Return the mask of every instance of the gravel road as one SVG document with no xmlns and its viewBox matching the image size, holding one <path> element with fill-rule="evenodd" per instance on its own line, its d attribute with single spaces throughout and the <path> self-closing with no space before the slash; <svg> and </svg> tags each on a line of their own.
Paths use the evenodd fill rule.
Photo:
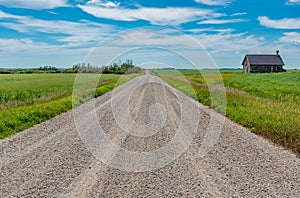
<svg viewBox="0 0 300 198">
<path fill-rule="evenodd" d="M 0 141 L 0 197 L 300 197 L 300 159 L 293 154 L 277 146 L 262 138 L 250 133 L 247 129 L 236 124 L 168 86 L 162 80 L 147 73 L 130 81 L 111 92 L 98 98 L 93 99 L 77 108 L 8 138 Z M 210 127 L 221 132 L 207 135 Z"/>
</svg>

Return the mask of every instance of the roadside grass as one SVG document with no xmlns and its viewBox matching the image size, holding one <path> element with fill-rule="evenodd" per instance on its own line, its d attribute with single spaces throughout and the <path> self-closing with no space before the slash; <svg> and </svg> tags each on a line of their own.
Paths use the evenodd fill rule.
<svg viewBox="0 0 300 198">
<path fill-rule="evenodd" d="M 10 108 L 21 106 L 47 102 L 47 101 L 59 99 L 66 96 L 71 94 L 73 89 L 74 79 L 75 81 L 76 74 L 2 74 L 0 77 L 0 110 Z M 86 74 L 87 78 L 83 80 L 83 84 L 97 80 L 100 75 Z M 112 74 L 106 74 L 101 76 L 101 81 L 104 81 L 108 79 L 116 78 L 120 75 Z"/>
<path fill-rule="evenodd" d="M 55 116 L 67 111 L 72 108 L 72 96 L 69 96 L 56 100 L 38 104 L 22 106 L 21 107 L 2 110 L 0 112 L 0 139 L 10 136 L 20 131 L 24 130 L 49 119 Z"/>
<path fill-rule="evenodd" d="M 199 75 L 190 73 L 184 76 L 165 75 L 158 70 L 153 72 L 172 86 L 180 90 L 184 93 L 196 99 L 203 104 L 209 106 L 219 112 L 224 114 L 230 119 L 248 128 L 254 133 L 261 135 L 293 151 L 299 155 L 300 153 L 300 107 L 299 103 L 300 81 L 300 72 L 292 72 L 272 74 L 241 74 L 238 72 L 221 73 L 226 89 L 226 111 L 221 107 L 225 104 L 217 100 L 212 101 L 209 90 L 209 86 L 216 96 L 219 88 L 214 88 L 214 85 L 218 86 L 220 78 L 215 74 Z M 185 78 L 188 80 L 183 80 Z"/>
<path fill-rule="evenodd" d="M 80 86 L 89 86 L 95 82 L 97 82 L 97 86 L 92 91 L 85 89 L 88 94 L 81 98 L 77 102 L 73 103 L 72 93 L 76 74 L 12 74 L 8 75 L 0 75 L 0 96 L 7 99 L 1 101 L 0 106 L 0 139 L 4 138 L 31 127 L 36 124 L 40 123 L 54 117 L 79 105 L 94 97 L 100 96 L 112 90 L 117 86 L 122 84 L 136 77 L 138 75 L 125 75 L 121 76 L 116 74 L 102 74 L 100 79 L 98 74 L 80 74 L 83 76 Z"/>
<path fill-rule="evenodd" d="M 300 72 L 286 72 L 288 73 L 268 74 L 256 74 L 238 75 L 228 80 L 227 83 L 229 86 L 246 92 L 260 97 L 272 99 L 279 101 L 296 101 L 300 105 Z"/>
</svg>

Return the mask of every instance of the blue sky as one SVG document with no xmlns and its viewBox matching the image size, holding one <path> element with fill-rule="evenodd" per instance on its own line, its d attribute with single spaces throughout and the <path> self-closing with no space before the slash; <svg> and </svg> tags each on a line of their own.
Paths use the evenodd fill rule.
<svg viewBox="0 0 300 198">
<path fill-rule="evenodd" d="M 38 67 L 46 65 L 52 65 L 58 67 L 70 67 L 75 64 L 84 61 L 99 65 L 108 64 L 118 59 L 132 58 L 138 65 L 146 67 L 170 66 L 178 68 L 205 67 L 210 67 L 215 64 L 220 68 L 239 68 L 244 54 L 253 53 L 273 54 L 278 48 L 286 64 L 286 68 L 300 68 L 300 0 L 169 0 L 129 0 L 125 1 L 83 0 L 0 0 L 0 67 L 8 68 L 23 67 Z"/>
</svg>

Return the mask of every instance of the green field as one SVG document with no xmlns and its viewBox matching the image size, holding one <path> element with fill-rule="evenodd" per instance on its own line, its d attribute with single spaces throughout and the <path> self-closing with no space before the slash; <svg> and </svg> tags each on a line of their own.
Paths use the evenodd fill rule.
<svg viewBox="0 0 300 198">
<path fill-rule="evenodd" d="M 59 114 L 67 111 L 93 97 L 99 96 L 113 89 L 117 85 L 121 84 L 137 76 L 138 75 L 125 75 L 109 74 L 103 74 L 99 80 L 99 74 L 78 74 L 76 78 L 81 80 L 77 84 L 79 89 L 82 88 L 81 94 L 73 98 L 72 95 L 76 74 L 2 74 L 0 77 L 0 139 L 9 136 L 34 125 L 49 119 Z M 96 86 L 96 90 L 92 88 Z"/>
<path fill-rule="evenodd" d="M 247 127 L 253 132 L 263 136 L 275 142 L 300 154 L 300 71 L 290 71 L 286 73 L 258 74 L 244 74 L 240 71 L 231 71 L 225 70 L 219 72 L 206 70 L 200 73 L 195 70 L 161 71 L 157 70 L 152 72 L 165 80 L 171 85 L 203 103 L 226 115 L 230 119 L 242 125 Z M 222 85 L 222 80 L 226 88 L 226 105 L 222 100 L 211 99 L 211 94 L 208 87 L 210 87 L 215 96 L 218 96 L 218 87 Z"/>
</svg>

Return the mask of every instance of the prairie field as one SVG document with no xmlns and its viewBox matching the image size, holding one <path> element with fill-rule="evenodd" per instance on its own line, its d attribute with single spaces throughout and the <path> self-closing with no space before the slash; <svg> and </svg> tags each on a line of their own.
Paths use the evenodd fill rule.
<svg viewBox="0 0 300 198">
<path fill-rule="evenodd" d="M 223 70 L 219 71 L 207 70 L 200 71 L 194 70 L 156 70 L 152 73 L 161 77 L 171 85 L 204 104 L 227 116 L 230 119 L 248 128 L 254 133 L 258 134 L 299 154 L 300 154 L 300 71 L 289 71 L 285 73 L 246 74 L 239 70 Z M 226 101 L 216 100 L 212 100 L 211 95 L 213 91 L 213 96 L 218 96 L 218 86 L 225 85 L 226 95 Z"/>
<path fill-rule="evenodd" d="M 97 74 L 72 74 L 0 74 L 0 139 L 7 137 L 41 122 L 45 121 L 57 115 L 67 111 L 93 97 L 99 96 L 111 90 L 116 86 L 125 82 L 137 76 L 138 75 L 125 75 L 109 74 L 102 74 L 101 77 Z M 74 96 L 72 95 L 74 84 L 76 78 L 81 80 L 76 86 L 82 87 L 82 94 Z"/>
</svg>

